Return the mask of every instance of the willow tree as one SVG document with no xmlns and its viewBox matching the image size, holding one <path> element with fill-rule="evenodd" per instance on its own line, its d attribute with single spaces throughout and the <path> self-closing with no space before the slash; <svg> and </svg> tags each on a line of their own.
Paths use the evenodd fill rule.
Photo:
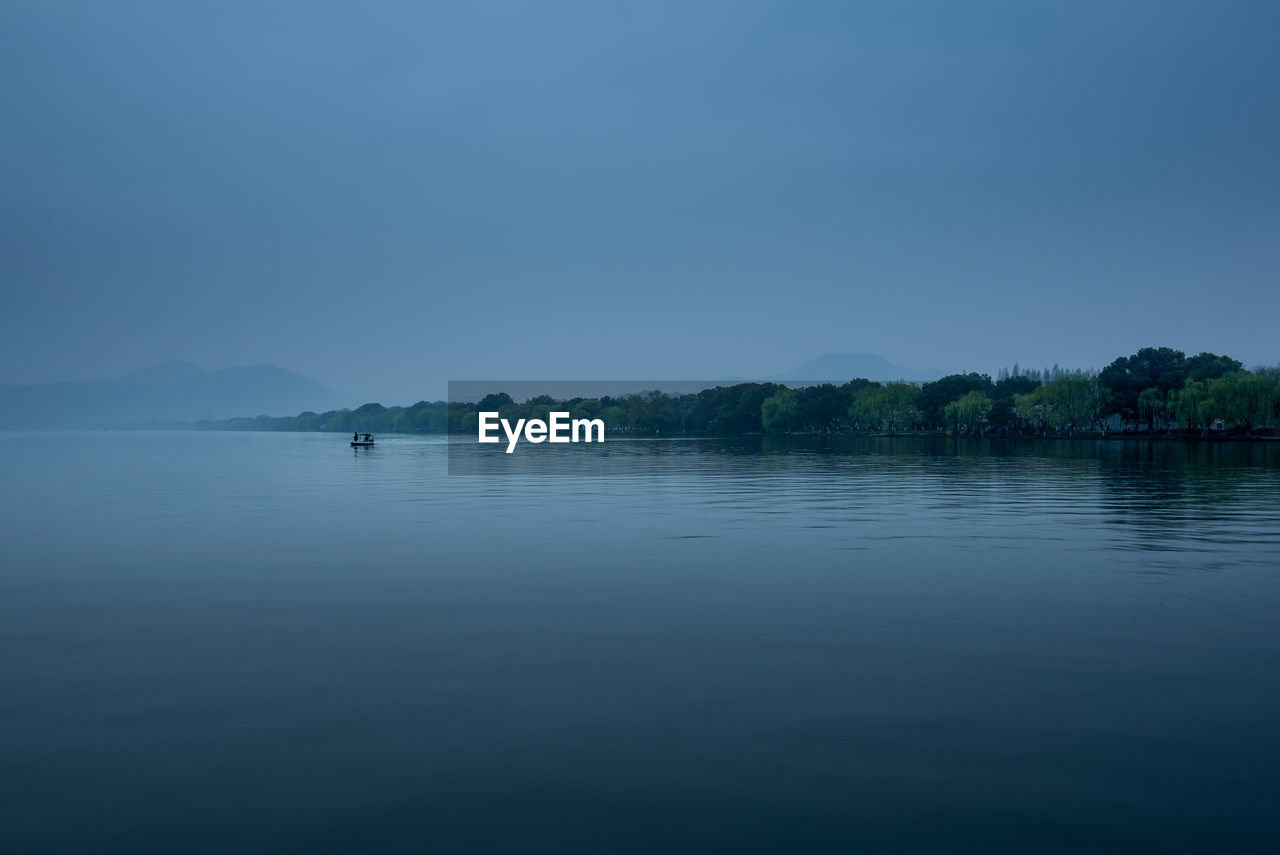
<svg viewBox="0 0 1280 855">
<path fill-rule="evenodd" d="M 1267 374 L 1239 371 L 1209 382 L 1209 393 L 1212 412 L 1226 423 L 1240 425 L 1245 429 L 1246 435 L 1251 435 L 1254 429 L 1265 424 L 1274 411 L 1276 398 L 1280 393 L 1280 388 Z"/>
<path fill-rule="evenodd" d="M 944 418 L 949 425 L 954 425 L 954 429 L 958 434 L 962 429 L 972 433 L 980 433 L 994 404 L 990 397 L 981 391 L 972 391 L 943 407 Z"/>
<path fill-rule="evenodd" d="M 1093 378 L 1078 373 L 1065 375 L 1044 385 L 1039 391 L 1042 400 L 1051 405 L 1047 413 L 1050 424 L 1057 430 L 1065 430 L 1071 435 L 1098 419 L 1102 410 L 1101 401 L 1104 397 L 1099 383 Z"/>
<path fill-rule="evenodd" d="M 1164 394 L 1159 387 L 1151 387 L 1143 390 L 1137 397 L 1137 409 L 1139 420 L 1147 423 L 1149 430 L 1154 431 L 1158 422 L 1164 422 L 1166 414 L 1166 402 Z"/>
<path fill-rule="evenodd" d="M 918 419 L 919 412 L 917 404 L 920 393 L 920 388 L 910 383 L 894 382 L 880 386 L 866 387 L 855 394 L 854 401 L 849 410 L 849 418 L 855 423 L 891 432 L 905 425 L 909 426 Z"/>
<path fill-rule="evenodd" d="M 1200 429 L 1207 436 L 1212 408 L 1209 383 L 1201 380 L 1188 380 L 1181 389 L 1170 394 L 1169 407 L 1174 418 L 1188 430 Z"/>
<path fill-rule="evenodd" d="M 1015 395 L 1013 410 L 1016 415 L 1022 422 L 1035 431 L 1047 435 L 1055 406 L 1044 391 L 1046 387 L 1042 386 L 1027 394 L 1021 395 Z"/>
<path fill-rule="evenodd" d="M 789 388 L 783 388 L 762 402 L 762 422 L 764 430 L 769 433 L 781 433 L 793 428 L 796 420 L 798 407 L 798 400 L 796 392 Z"/>
</svg>

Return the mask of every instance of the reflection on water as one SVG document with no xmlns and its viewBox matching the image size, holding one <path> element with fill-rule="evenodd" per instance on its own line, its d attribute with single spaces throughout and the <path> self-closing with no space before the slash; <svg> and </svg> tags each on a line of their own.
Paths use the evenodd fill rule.
<svg viewBox="0 0 1280 855">
<path fill-rule="evenodd" d="M 341 434 L 15 434 L 0 453 L 0 514 L 5 553 L 0 579 L 0 851 L 489 851 L 1260 852 L 1275 848 L 1280 715 L 1280 448 L 1276 445 L 799 438 L 609 441 L 607 462 L 553 458 L 522 447 L 518 474 L 447 476 L 470 451 L 437 438 L 389 436 L 354 454 Z"/>
</svg>

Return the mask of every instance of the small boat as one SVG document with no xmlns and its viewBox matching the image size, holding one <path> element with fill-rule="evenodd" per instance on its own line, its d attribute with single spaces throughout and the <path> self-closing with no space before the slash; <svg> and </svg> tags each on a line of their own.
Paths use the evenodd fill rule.
<svg viewBox="0 0 1280 855">
<path fill-rule="evenodd" d="M 374 440 L 373 435 L 368 433 L 362 434 L 353 433 L 353 440 L 349 443 L 353 447 L 370 447 L 374 446 Z"/>
</svg>

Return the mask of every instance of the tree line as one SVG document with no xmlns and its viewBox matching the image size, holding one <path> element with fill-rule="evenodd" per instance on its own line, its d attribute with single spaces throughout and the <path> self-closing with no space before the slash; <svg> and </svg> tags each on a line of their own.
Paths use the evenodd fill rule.
<svg viewBox="0 0 1280 855">
<path fill-rule="evenodd" d="M 1173 348 L 1146 348 L 1115 360 L 1100 372 L 1054 369 L 1049 371 L 1001 370 L 994 381 L 988 374 L 953 374 L 928 383 L 878 382 L 862 379 L 792 388 L 778 383 L 742 383 L 673 396 L 659 390 L 615 397 L 555 399 L 544 395 L 518 403 L 505 393 L 494 393 L 477 402 L 421 401 L 409 407 L 385 407 L 374 402 L 358 408 L 277 418 L 264 416 L 198 424 L 205 429 L 362 432 L 476 433 L 479 411 L 495 411 L 509 420 L 547 417 L 551 410 L 568 411 L 573 418 L 602 418 L 608 431 L 647 434 L 731 435 L 748 433 L 831 432 L 901 433 L 940 432 L 971 436 L 1076 435 L 1115 432 L 1212 436 L 1275 435 L 1280 424 L 1280 367 L 1245 370 L 1238 360 L 1205 352 L 1190 357 Z"/>
</svg>

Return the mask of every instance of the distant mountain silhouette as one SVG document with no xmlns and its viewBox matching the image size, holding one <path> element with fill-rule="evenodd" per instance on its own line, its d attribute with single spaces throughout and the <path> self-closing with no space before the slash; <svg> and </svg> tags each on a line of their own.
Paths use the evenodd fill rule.
<svg viewBox="0 0 1280 855">
<path fill-rule="evenodd" d="M 0 428 L 90 428 L 182 422 L 250 415 L 292 415 L 307 409 L 329 409 L 340 405 L 335 392 L 303 375 L 265 364 L 208 372 L 191 363 L 173 362 L 150 366 L 118 379 L 102 381 L 79 381 L 33 385 L 0 385 Z"/>
<path fill-rule="evenodd" d="M 877 381 L 892 381 L 901 380 L 914 381 L 932 380 L 943 376 L 941 371 L 916 371 L 894 364 L 875 354 L 857 353 L 832 353 L 818 356 L 785 373 L 772 378 L 776 380 L 846 382 L 852 379 L 861 378 Z"/>
</svg>

